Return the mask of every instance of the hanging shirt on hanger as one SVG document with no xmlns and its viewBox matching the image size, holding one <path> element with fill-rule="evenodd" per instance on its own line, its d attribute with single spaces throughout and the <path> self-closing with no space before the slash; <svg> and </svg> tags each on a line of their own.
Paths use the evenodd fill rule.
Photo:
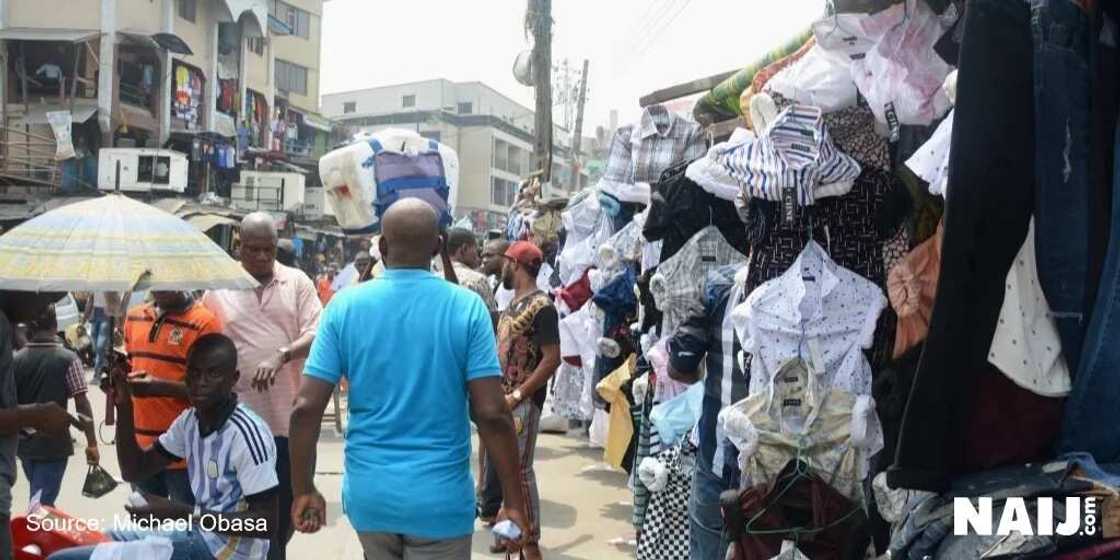
<svg viewBox="0 0 1120 560">
<path fill-rule="evenodd" d="M 633 181 L 640 183 L 653 183 L 659 180 L 662 172 L 678 163 L 691 161 L 704 155 L 707 147 L 703 130 L 700 125 L 671 112 L 662 105 L 656 104 L 644 109 L 638 125 L 633 131 L 631 138 L 633 169 Z"/>
<path fill-rule="evenodd" d="M 871 348 L 879 314 L 888 303 L 880 288 L 865 278 L 836 264 L 819 244 L 810 240 L 792 267 L 779 277 L 765 283 L 750 294 L 745 302 L 733 311 L 733 321 L 746 353 L 751 354 L 749 393 L 774 395 L 775 375 L 789 361 L 801 358 L 813 365 L 818 387 L 840 389 L 856 395 L 871 394 L 872 372 L 863 350 Z"/>
<path fill-rule="evenodd" d="M 666 171 L 663 175 L 663 180 L 656 185 L 642 233 L 647 241 L 663 241 L 659 256 L 662 261 L 672 258 L 690 238 L 706 227 L 714 225 L 721 231 L 725 239 L 742 254 L 749 254 L 746 229 L 733 202 L 718 198 L 700 187 L 687 176 L 688 163 L 682 163 Z"/>
<path fill-rule="evenodd" d="M 691 314 L 701 309 L 701 296 L 704 283 L 709 273 L 722 266 L 746 262 L 746 257 L 729 244 L 717 228 L 709 226 L 700 231 L 684 245 L 676 255 L 661 263 L 651 279 L 650 289 L 658 308 L 664 314 L 661 333 L 671 333 Z"/>
<path fill-rule="evenodd" d="M 794 105 L 782 112 L 767 130 L 763 131 L 756 142 L 743 144 L 724 154 L 721 159 L 731 176 L 743 184 L 743 196 L 782 202 L 785 189 L 795 189 L 796 204 L 803 206 L 812 205 L 818 198 L 841 195 L 850 191 L 853 181 L 860 175 L 861 169 L 857 161 L 836 149 L 824 124 L 821 109 L 812 106 Z"/>
<path fill-rule="evenodd" d="M 607 161 L 604 173 L 598 184 L 598 189 L 613 196 L 620 201 L 648 204 L 650 187 L 647 181 L 635 184 L 634 175 L 633 149 L 631 143 L 635 126 L 627 125 L 617 129 L 609 144 Z"/>
<path fill-rule="evenodd" d="M 862 482 L 870 474 L 870 458 L 883 447 L 883 435 L 877 419 L 873 400 L 869 395 L 857 396 L 843 390 L 814 387 L 814 374 L 806 362 L 796 358 L 785 364 L 777 374 L 774 394 L 755 393 L 731 406 L 720 414 L 725 431 L 739 449 L 744 488 L 771 483 L 790 462 L 798 459 L 806 463 L 810 472 L 819 477 L 849 499 L 859 500 L 862 495 Z"/>
</svg>

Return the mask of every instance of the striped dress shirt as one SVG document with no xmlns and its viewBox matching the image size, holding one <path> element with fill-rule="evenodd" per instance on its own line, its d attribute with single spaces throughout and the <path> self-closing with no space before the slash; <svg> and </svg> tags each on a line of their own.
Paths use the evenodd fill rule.
<svg viewBox="0 0 1120 560">
<path fill-rule="evenodd" d="M 812 205 L 819 197 L 843 195 L 851 189 L 853 181 L 860 176 L 861 167 L 855 159 L 837 149 L 831 139 L 819 108 L 805 105 L 793 105 L 780 114 L 766 131 L 754 142 L 745 142 L 735 146 L 720 156 L 729 175 L 743 185 L 744 196 L 781 202 L 783 189 L 795 188 L 797 203 L 802 206 Z"/>
</svg>

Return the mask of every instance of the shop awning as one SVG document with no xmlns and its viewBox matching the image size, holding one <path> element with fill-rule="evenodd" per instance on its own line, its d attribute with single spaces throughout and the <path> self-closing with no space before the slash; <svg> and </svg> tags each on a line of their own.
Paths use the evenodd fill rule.
<svg viewBox="0 0 1120 560">
<path fill-rule="evenodd" d="M 332 129 L 332 122 L 328 119 L 319 115 L 310 113 L 304 113 L 304 124 L 309 127 L 330 133 Z"/>
<path fill-rule="evenodd" d="M 186 55 L 190 55 L 194 53 L 183 39 L 172 33 L 162 33 L 150 34 L 139 31 L 124 30 L 126 31 L 119 31 L 118 35 L 126 42 L 155 49 L 165 49 L 172 53 Z"/>
<path fill-rule="evenodd" d="M 228 11 L 231 21 L 235 22 L 240 21 L 241 17 L 247 12 L 251 15 L 250 20 L 252 24 L 246 27 L 246 31 L 250 31 L 246 35 L 250 37 L 258 37 L 266 35 L 266 26 L 268 26 L 269 11 L 266 0 L 221 0 Z"/>
<path fill-rule="evenodd" d="M 96 100 L 75 100 L 72 112 L 69 103 L 42 103 L 29 105 L 29 111 L 20 116 L 14 117 L 13 122 L 16 126 L 25 125 L 48 125 L 47 113 L 61 111 L 71 111 L 73 123 L 81 123 L 86 121 L 97 112 Z"/>
<path fill-rule="evenodd" d="M 62 28 L 33 28 L 13 27 L 0 29 L 0 40 L 46 41 L 77 42 L 87 41 L 99 37 L 102 32 L 95 30 L 74 29 Z"/>
<path fill-rule="evenodd" d="M 214 214 L 195 214 L 182 218 L 200 231 L 206 232 L 215 227 L 222 225 L 236 225 L 240 223 L 236 220 L 225 216 Z"/>
</svg>

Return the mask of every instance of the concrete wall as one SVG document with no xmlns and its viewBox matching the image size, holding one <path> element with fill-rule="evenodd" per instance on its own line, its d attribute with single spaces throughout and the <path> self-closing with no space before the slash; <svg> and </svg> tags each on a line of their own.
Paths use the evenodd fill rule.
<svg viewBox="0 0 1120 560">
<path fill-rule="evenodd" d="M 176 7 L 174 18 L 174 33 L 184 40 L 193 52 L 193 55 L 174 55 L 176 59 L 201 69 L 206 77 L 208 88 L 212 79 L 211 72 L 211 54 L 213 50 L 216 36 L 216 23 L 220 14 L 224 14 L 225 8 L 216 4 L 217 0 L 203 1 L 197 2 L 195 23 L 180 17 Z"/>
<path fill-rule="evenodd" d="M 531 110 L 504 96 L 480 82 L 456 83 L 441 79 L 324 95 L 322 109 L 323 114 L 333 118 L 356 115 L 380 115 L 417 110 L 428 111 L 444 109 L 457 113 L 459 103 L 471 102 L 471 114 L 496 116 L 508 120 L 520 128 L 531 132 L 533 118 Z M 402 99 L 407 95 L 414 95 L 416 99 L 415 107 L 403 108 Z M 344 105 L 348 102 L 356 102 L 355 113 L 344 114 Z"/>
<path fill-rule="evenodd" d="M 8 2 L 8 18 L 4 26 L 11 27 L 56 28 L 67 28 L 95 30 L 100 28 L 100 16 L 101 4 L 100 0 L 15 0 Z"/>
<path fill-rule="evenodd" d="M 118 0 L 117 11 L 118 29 L 130 31 L 142 31 L 150 33 L 155 33 L 161 30 L 162 3 L 158 0 Z"/>
<path fill-rule="evenodd" d="M 292 0 L 285 3 L 310 13 L 309 39 L 296 35 L 286 36 L 272 36 L 273 56 L 279 59 L 308 68 L 307 95 L 289 93 L 288 98 L 291 105 L 308 111 L 319 112 L 321 39 L 322 35 L 322 0 Z M 283 14 L 273 14 L 279 18 L 283 20 Z"/>
<path fill-rule="evenodd" d="M 490 208 L 490 184 L 493 138 L 494 130 L 488 127 L 472 127 L 460 129 L 460 159 L 461 173 L 458 206 L 467 208 L 484 209 Z"/>
</svg>

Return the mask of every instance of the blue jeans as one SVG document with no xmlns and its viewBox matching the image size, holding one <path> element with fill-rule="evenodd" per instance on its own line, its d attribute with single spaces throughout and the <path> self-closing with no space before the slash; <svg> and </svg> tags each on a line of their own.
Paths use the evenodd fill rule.
<svg viewBox="0 0 1120 560">
<path fill-rule="evenodd" d="M 65 473 L 68 458 L 57 460 L 44 461 L 21 458 L 22 469 L 29 482 L 30 490 L 29 496 L 34 497 L 37 492 L 41 492 L 39 502 L 43 505 L 54 506 L 59 493 L 62 480 Z"/>
<path fill-rule="evenodd" d="M 1120 335 L 1120 173 L 1116 173 L 1113 187 L 1111 231 L 1099 288 L 1086 333 L 1084 349 L 1081 362 L 1074 376 L 1071 391 L 1066 400 L 1062 430 L 1058 444 L 1058 452 L 1088 452 L 1100 463 L 1120 463 L 1120 424 L 1114 421 L 1116 403 L 1120 401 L 1120 344 L 1116 343 Z M 1118 128 L 1114 152 L 1120 157 L 1120 129 Z"/>
<path fill-rule="evenodd" d="M 173 501 L 189 505 L 194 505 L 194 496 L 190 484 L 190 480 L 186 469 L 166 469 L 148 479 L 132 485 L 135 490 L 140 490 L 147 493 L 167 498 Z"/>
<path fill-rule="evenodd" d="M 691 560 L 721 560 L 725 557 L 729 542 L 728 535 L 725 530 L 720 505 L 720 493 L 729 489 L 722 479 L 714 474 L 710 465 L 698 454 L 689 497 L 689 515 L 690 521 L 689 544 L 689 555 Z"/>
<path fill-rule="evenodd" d="M 202 538 L 201 534 L 197 531 L 158 532 L 152 531 L 109 531 L 105 533 L 115 542 L 126 542 L 141 541 L 148 537 L 162 537 L 171 540 L 173 551 L 170 560 L 213 560 L 214 558 Z M 82 546 L 59 551 L 50 556 L 48 560 L 88 560 L 96 547 L 93 546 Z M 126 553 L 125 557 L 132 557 Z"/>
<path fill-rule="evenodd" d="M 1092 192 L 1090 157 L 1092 144 L 1090 59 L 1092 38 L 1089 16 L 1074 3 L 1064 0 L 1031 0 L 1031 24 L 1034 47 L 1034 58 L 1036 207 L 1034 212 L 1039 279 L 1058 329 L 1065 357 L 1071 371 L 1077 371 L 1086 327 Z"/>
<path fill-rule="evenodd" d="M 95 380 L 99 380 L 101 375 L 101 368 L 105 365 L 106 355 L 110 344 L 111 334 L 109 327 L 109 319 L 104 309 L 99 308 L 95 308 L 92 316 L 91 323 L 90 334 L 94 352 L 94 376 Z"/>
</svg>

